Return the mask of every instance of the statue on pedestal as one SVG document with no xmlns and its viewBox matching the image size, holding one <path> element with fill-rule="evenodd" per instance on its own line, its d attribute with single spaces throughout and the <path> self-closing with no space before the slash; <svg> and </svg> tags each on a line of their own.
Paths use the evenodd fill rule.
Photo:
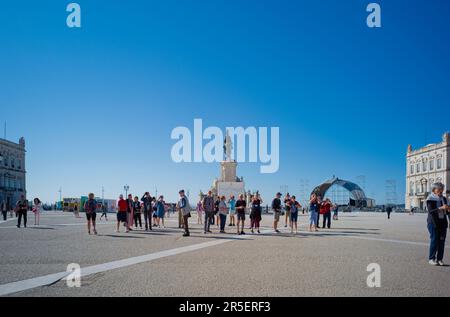
<svg viewBox="0 0 450 317">
<path fill-rule="evenodd" d="M 225 160 L 227 161 L 231 161 L 232 159 L 232 151 L 233 149 L 232 140 L 229 134 L 229 132 L 227 129 L 225 140 L 224 138 L 224 143 L 223 147 L 225 155 Z"/>
</svg>

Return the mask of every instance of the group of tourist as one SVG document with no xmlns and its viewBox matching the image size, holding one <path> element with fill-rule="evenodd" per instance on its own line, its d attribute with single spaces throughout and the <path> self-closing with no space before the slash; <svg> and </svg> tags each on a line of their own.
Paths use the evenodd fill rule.
<svg viewBox="0 0 450 317">
<path fill-rule="evenodd" d="M 116 232 L 120 232 L 120 225 L 123 224 L 126 232 L 132 231 L 133 227 L 143 229 L 142 215 L 144 220 L 145 231 L 151 230 L 155 227 L 165 227 L 164 218 L 168 209 L 166 204 L 162 195 L 157 198 L 151 196 L 149 192 L 147 192 L 140 198 L 129 193 L 126 200 L 121 193 L 117 202 L 117 219 Z M 96 227 L 96 213 L 98 209 L 98 204 L 93 193 L 90 193 L 87 200 L 84 205 L 84 209 L 86 213 L 88 233 L 97 234 Z M 104 209 L 101 217 L 105 216 L 107 221 L 107 216 L 106 209 Z"/>
<path fill-rule="evenodd" d="M 237 235 L 245 235 L 244 229 L 246 218 L 246 210 L 249 209 L 250 229 L 252 233 L 261 233 L 260 225 L 262 218 L 262 206 L 263 201 L 259 194 L 254 195 L 248 204 L 243 195 L 239 195 L 237 199 L 232 195 L 228 198 L 224 196 L 215 198 L 210 190 L 198 203 L 196 207 L 197 215 L 197 223 L 203 225 L 204 234 L 212 233 L 211 226 L 216 224 L 221 234 L 225 232 L 228 216 L 229 218 L 228 227 L 236 227 Z M 309 209 L 309 231 L 318 231 L 321 215 L 322 219 L 322 228 L 331 228 L 331 219 L 338 220 L 338 206 L 314 193 L 310 197 L 308 209 L 302 207 L 295 196 L 286 195 L 282 201 L 282 193 L 277 193 L 271 204 L 273 212 L 273 230 L 279 234 L 279 223 L 282 215 L 285 215 L 285 228 L 289 225 L 291 233 L 298 233 L 298 219 L 300 210 L 304 213 Z M 117 222 L 116 231 L 119 232 L 122 223 L 127 233 L 137 228 L 151 230 L 155 227 L 165 228 L 164 220 L 168 207 L 164 200 L 164 196 L 152 197 L 148 191 L 140 198 L 129 194 L 126 199 L 121 194 L 117 203 Z M 429 261 L 431 265 L 444 265 L 443 261 L 447 231 L 449 227 L 450 207 L 444 194 L 444 184 L 436 183 L 432 185 L 432 191 L 426 201 L 427 215 L 427 226 L 430 236 Z M 179 202 L 175 205 L 178 212 L 178 227 L 184 229 L 183 237 L 190 236 L 189 225 L 189 219 L 191 215 L 191 207 L 184 190 L 179 190 Z M 97 234 L 96 225 L 96 215 L 99 205 L 95 199 L 94 194 L 90 193 L 87 200 L 83 206 L 86 214 L 88 234 Z M 17 227 L 27 226 L 27 213 L 30 206 L 23 194 L 14 209 L 17 217 Z M 35 217 L 35 225 L 39 225 L 42 204 L 39 199 L 35 198 L 31 209 Z M 3 219 L 7 219 L 8 209 L 5 202 L 0 202 L 0 208 Z M 101 216 L 107 217 L 105 207 Z"/>
</svg>

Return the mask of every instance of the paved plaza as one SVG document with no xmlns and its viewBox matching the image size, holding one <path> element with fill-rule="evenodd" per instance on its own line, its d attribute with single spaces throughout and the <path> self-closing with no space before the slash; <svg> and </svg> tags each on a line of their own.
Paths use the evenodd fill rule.
<svg viewBox="0 0 450 317">
<path fill-rule="evenodd" d="M 272 218 L 269 214 L 263 217 L 261 234 L 237 236 L 234 227 L 227 227 L 228 234 L 219 234 L 216 226 L 212 226 L 214 233 L 206 235 L 197 223 L 196 214 L 191 220 L 191 237 L 182 237 L 174 215 L 167 219 L 166 228 L 147 232 L 139 230 L 128 233 L 115 233 L 115 214 L 110 214 L 110 222 L 100 221 L 98 227 L 99 236 L 89 236 L 86 231 L 84 218 L 75 219 L 72 214 L 56 212 L 45 212 L 41 219 L 41 226 L 17 229 L 15 219 L 0 223 L 0 295 L 5 296 L 223 296 L 227 297 L 246 296 L 443 296 L 450 294 L 450 267 L 432 267 L 427 263 L 428 241 L 425 215 L 393 214 L 389 221 L 383 213 L 361 213 L 341 214 L 339 221 L 334 221 L 332 229 L 322 229 L 317 234 L 306 231 L 308 216 L 299 216 L 300 233 L 292 236 L 283 223 L 281 234 L 276 234 L 271 230 Z M 65 279 L 67 267 L 71 263 L 78 263 L 82 269 L 81 288 L 68 287 Z M 369 274 L 367 267 L 372 262 L 381 266 L 381 288 L 369 288 L 366 281 Z M 450 263 L 450 251 L 447 246 L 444 262 Z"/>
</svg>

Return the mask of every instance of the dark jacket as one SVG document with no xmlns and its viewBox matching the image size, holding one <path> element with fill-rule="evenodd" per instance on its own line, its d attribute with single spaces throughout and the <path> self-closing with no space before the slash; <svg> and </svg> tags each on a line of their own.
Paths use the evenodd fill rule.
<svg viewBox="0 0 450 317">
<path fill-rule="evenodd" d="M 448 224 L 448 219 L 447 221 L 448 213 L 444 213 L 444 217 L 439 217 L 439 213 L 443 211 L 438 210 L 441 205 L 438 201 L 429 196 L 426 202 L 427 209 L 428 213 L 427 223 L 430 224 L 431 222 L 436 229 L 441 230 L 447 230 Z M 442 197 L 443 204 L 447 204 L 447 200 L 446 197 Z"/>
</svg>

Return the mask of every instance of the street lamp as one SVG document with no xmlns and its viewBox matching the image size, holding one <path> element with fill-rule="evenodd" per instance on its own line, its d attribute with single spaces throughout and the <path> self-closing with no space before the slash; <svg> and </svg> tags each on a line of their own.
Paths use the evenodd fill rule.
<svg viewBox="0 0 450 317">
<path fill-rule="evenodd" d="M 124 188 L 125 193 L 125 197 L 129 196 L 128 195 L 129 186 L 127 185 L 125 185 Z"/>
</svg>

